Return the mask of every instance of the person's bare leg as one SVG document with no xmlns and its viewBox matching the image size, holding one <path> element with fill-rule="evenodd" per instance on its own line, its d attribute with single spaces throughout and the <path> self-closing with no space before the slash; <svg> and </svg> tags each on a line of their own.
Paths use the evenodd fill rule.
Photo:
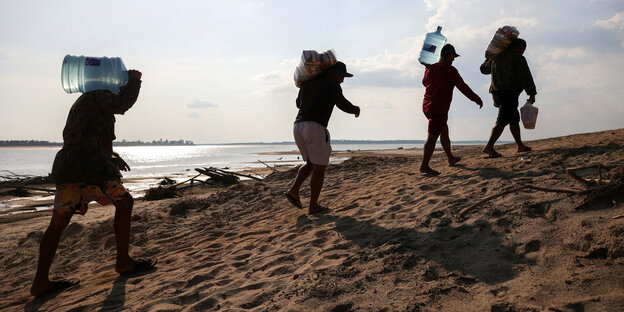
<svg viewBox="0 0 624 312">
<path fill-rule="evenodd" d="M 311 192 L 309 208 L 309 213 L 315 212 L 319 210 L 318 200 L 324 181 L 324 176 L 327 166 L 312 164 L 312 171 L 310 184 Z"/>
<path fill-rule="evenodd" d="M 129 270 L 135 267 L 136 261 L 129 256 L 129 246 L 131 226 L 131 218 L 134 200 L 130 194 L 126 193 L 122 200 L 115 202 L 115 206 L 114 229 L 117 248 L 117 252 L 115 269 L 117 272 L 121 272 Z"/>
<path fill-rule="evenodd" d="M 453 165 L 460 161 L 462 159 L 459 157 L 457 157 L 452 154 L 450 137 L 449 134 L 448 127 L 449 126 L 445 125 L 440 135 L 440 141 L 444 151 L 446 153 L 448 160 L 449 165 Z"/>
<path fill-rule="evenodd" d="M 41 240 L 38 264 L 35 278 L 30 290 L 31 295 L 35 296 L 46 293 L 53 286 L 53 282 L 49 280 L 49 272 L 60 241 L 60 237 L 72 218 L 73 214 L 60 214 L 55 211 L 53 211 L 52 217 L 50 223 Z"/>
<path fill-rule="evenodd" d="M 439 135 L 428 134 L 427 139 L 423 147 L 423 156 L 420 168 L 420 173 L 433 174 L 438 174 L 440 173 L 430 168 L 429 163 L 431 159 L 434 152 L 435 146 L 437 140 Z"/>
<path fill-rule="evenodd" d="M 522 142 L 521 137 L 521 132 L 520 128 L 519 123 L 511 125 L 510 123 L 509 128 L 511 133 L 517 145 L 517 152 L 524 152 L 529 151 L 532 149 L 531 148 L 527 146 Z"/>
<path fill-rule="evenodd" d="M 489 138 L 488 142 L 482 151 L 487 154 L 492 155 L 496 154 L 497 153 L 494 148 L 494 145 L 503 132 L 505 126 L 501 126 L 497 124 L 495 124 L 495 125 L 492 129 L 490 138 Z"/>
<path fill-rule="evenodd" d="M 300 200 L 299 192 L 301 187 L 303 183 L 312 172 L 313 167 L 312 163 L 308 161 L 308 162 L 299 168 L 297 175 L 291 187 L 288 191 L 287 193 L 294 198 L 298 200 Z"/>
</svg>

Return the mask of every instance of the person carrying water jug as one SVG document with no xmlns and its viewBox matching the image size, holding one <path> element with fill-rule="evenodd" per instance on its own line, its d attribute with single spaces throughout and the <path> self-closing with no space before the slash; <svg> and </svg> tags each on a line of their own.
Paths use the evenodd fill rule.
<svg viewBox="0 0 624 312">
<path fill-rule="evenodd" d="M 422 82 L 425 87 L 425 92 L 423 102 L 423 112 L 428 121 L 428 136 L 423 148 L 423 156 L 420 171 L 423 175 L 438 175 L 441 173 L 429 167 L 429 163 L 434 151 L 436 142 L 439 136 L 443 149 L 447 156 L 449 165 L 454 165 L 462 159 L 452 154 L 447 122 L 448 118 L 448 113 L 452 100 L 453 90 L 455 86 L 468 98 L 477 104 L 480 109 L 483 105 L 481 98 L 465 83 L 457 70 L 452 64 L 455 58 L 459 56 L 451 44 L 447 44 L 442 47 L 440 61 L 432 65 L 425 65 L 426 69 Z"/>
<path fill-rule="evenodd" d="M 86 92 L 79 97 L 70 109 L 63 133 L 64 147 L 58 152 L 54 161 L 51 176 L 52 182 L 56 184 L 54 206 L 50 223 L 41 240 L 39 259 L 35 278 L 29 293 L 35 296 L 41 296 L 62 290 L 79 284 L 79 280 L 73 279 L 49 280 L 49 271 L 62 234 L 74 214 L 86 214 L 90 201 L 95 201 L 103 205 L 113 204 L 115 208 L 114 227 L 117 251 L 115 270 L 121 275 L 131 275 L 148 271 L 154 268 L 156 261 L 151 259 L 134 259 L 129 254 L 129 244 L 133 203 L 133 198 L 121 183 L 121 170 L 126 171 L 130 169 L 128 165 L 112 148 L 112 143 L 115 138 L 114 130 L 115 114 L 123 114 L 132 107 L 137 100 L 141 84 L 141 72 L 134 70 L 128 70 L 128 83 L 116 94 L 108 90 L 98 90 Z"/>
<path fill-rule="evenodd" d="M 518 38 L 513 40 L 505 50 L 499 54 L 488 57 L 480 67 L 480 72 L 486 75 L 491 74 L 491 79 L 490 92 L 493 98 L 494 104 L 499 110 L 496 122 L 491 132 L 491 135 L 486 145 L 482 151 L 488 155 L 487 158 L 494 158 L 503 156 L 494 149 L 494 145 L 504 130 L 505 126 L 509 125 L 510 131 L 517 145 L 517 152 L 527 152 L 532 150 L 522 142 L 521 138 L 519 122 L 520 122 L 520 115 L 518 111 L 518 100 L 519 96 L 523 90 L 529 95 L 529 101 L 532 105 L 535 101 L 536 87 L 526 60 L 523 55 L 526 48 L 526 41 L 522 39 Z"/>
<path fill-rule="evenodd" d="M 284 195 L 290 203 L 299 209 L 303 208 L 299 195 L 300 188 L 307 177 L 311 175 L 310 187 L 311 191 L 308 212 L 310 214 L 330 211 L 327 207 L 319 204 L 318 199 L 323 185 L 325 171 L 328 164 L 332 149 L 330 143 L 330 136 L 327 126 L 335 105 L 344 112 L 352 114 L 358 117 L 360 113 L 360 108 L 352 104 L 344 97 L 340 85 L 346 77 L 354 76 L 347 72 L 345 63 L 338 62 L 319 76 L 304 83 L 301 87 L 295 104 L 299 110 L 295 121 L 293 130 L 295 141 L 305 163 L 299 170 L 292 186 Z"/>
</svg>

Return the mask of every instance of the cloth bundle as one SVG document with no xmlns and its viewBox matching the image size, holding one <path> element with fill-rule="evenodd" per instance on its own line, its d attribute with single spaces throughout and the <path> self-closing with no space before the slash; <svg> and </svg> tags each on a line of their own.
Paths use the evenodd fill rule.
<svg viewBox="0 0 624 312">
<path fill-rule="evenodd" d="M 493 55 L 498 54 L 505 50 L 509 45 L 513 39 L 516 39 L 519 35 L 519 31 L 513 26 L 505 26 L 498 29 L 494 35 L 494 36 L 487 47 L 485 54 L 486 57 L 489 57 Z"/>
<path fill-rule="evenodd" d="M 295 85 L 299 88 L 307 81 L 316 77 L 322 73 L 325 69 L 334 65 L 337 61 L 334 50 L 333 49 L 322 53 L 312 50 L 304 50 L 302 53 L 301 60 L 294 73 L 294 77 Z"/>
</svg>

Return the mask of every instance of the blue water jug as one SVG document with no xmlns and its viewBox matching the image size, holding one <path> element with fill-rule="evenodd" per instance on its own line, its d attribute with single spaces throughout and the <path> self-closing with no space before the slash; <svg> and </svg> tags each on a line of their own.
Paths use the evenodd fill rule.
<svg viewBox="0 0 624 312">
<path fill-rule="evenodd" d="M 61 77 L 63 89 L 68 93 L 81 92 L 83 93 L 95 90 L 109 90 L 114 93 L 118 93 L 120 87 L 126 85 L 128 81 L 128 72 L 121 58 L 117 57 L 98 57 L 76 56 L 66 55 L 63 61 Z"/>
<path fill-rule="evenodd" d="M 420 54 L 419 61 L 421 63 L 429 65 L 435 64 L 439 61 L 442 47 L 443 47 L 447 40 L 441 33 L 442 26 L 438 26 L 436 32 L 432 32 L 427 34 Z"/>
</svg>

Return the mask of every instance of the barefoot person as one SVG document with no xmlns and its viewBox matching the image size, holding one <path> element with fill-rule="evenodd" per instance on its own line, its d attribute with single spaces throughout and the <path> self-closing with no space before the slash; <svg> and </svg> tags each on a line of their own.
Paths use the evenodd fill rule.
<svg viewBox="0 0 624 312">
<path fill-rule="evenodd" d="M 484 153 L 488 154 L 488 159 L 503 156 L 494 149 L 494 146 L 504 129 L 507 124 L 517 145 L 517 152 L 526 152 L 532 150 L 522 142 L 519 123 L 520 119 L 520 115 L 518 111 L 518 98 L 523 90 L 529 95 L 529 102 L 535 103 L 536 88 L 529 68 L 526 60 L 523 55 L 526 48 L 526 44 L 525 40 L 519 38 L 512 41 L 507 49 L 499 54 L 492 57 L 487 58 L 480 67 L 481 74 L 491 74 L 491 80 L 490 93 L 492 93 L 494 104 L 499 110 L 497 120 L 491 132 L 491 136 L 483 150 Z"/>
<path fill-rule="evenodd" d="M 129 171 L 127 163 L 112 150 L 112 143 L 115 138 L 114 132 L 115 114 L 124 114 L 136 102 L 140 89 L 142 73 L 130 69 L 128 82 L 117 95 L 107 90 L 98 90 L 85 93 L 79 97 L 70 110 L 63 133 L 64 146 L 58 153 L 54 161 L 51 177 L 56 186 L 54 206 L 50 223 L 41 240 L 39 259 L 35 277 L 30 293 L 36 297 L 58 291 L 79 284 L 77 279 L 49 280 L 49 271 L 60 240 L 61 235 L 75 213 L 85 215 L 90 201 L 96 201 L 102 205 L 111 204 L 115 206 L 114 228 L 117 250 L 115 269 L 119 274 L 126 275 L 149 270 L 154 267 L 155 261 L 148 259 L 135 260 L 128 255 L 133 199 L 121 182 L 120 170 Z"/>
<path fill-rule="evenodd" d="M 331 152 L 330 137 L 327 127 L 332 112 L 335 105 L 344 112 L 359 116 L 360 108 L 350 103 L 343 95 L 340 85 L 346 77 L 354 76 L 347 72 L 345 63 L 338 62 L 318 77 L 306 82 L 300 89 L 296 102 L 299 111 L 294 124 L 294 135 L 297 146 L 305 163 L 299 170 L 292 186 L 284 195 L 296 208 L 303 208 L 300 200 L 299 191 L 306 178 L 311 175 L 310 187 L 311 191 L 308 213 L 314 213 L 328 211 L 328 208 L 319 204 L 318 200 L 323 184 L 325 171 L 328 164 Z"/>
<path fill-rule="evenodd" d="M 420 172 L 424 175 L 437 175 L 441 173 L 429 167 L 429 163 L 434 151 L 436 142 L 439 136 L 444 151 L 448 159 L 449 165 L 453 165 L 460 161 L 460 157 L 454 156 L 451 151 L 451 145 L 447 123 L 448 113 L 452 99 L 454 87 L 456 87 L 468 98 L 476 103 L 481 108 L 483 104 L 479 96 L 473 92 L 469 86 L 465 83 L 455 67 L 452 64 L 455 58 L 459 56 L 452 45 L 446 44 L 441 51 L 441 57 L 439 62 L 435 64 L 427 66 L 422 82 L 425 87 L 425 92 L 423 102 L 423 112 L 428 121 L 428 136 L 423 148 L 423 158 L 420 168 Z"/>
</svg>

